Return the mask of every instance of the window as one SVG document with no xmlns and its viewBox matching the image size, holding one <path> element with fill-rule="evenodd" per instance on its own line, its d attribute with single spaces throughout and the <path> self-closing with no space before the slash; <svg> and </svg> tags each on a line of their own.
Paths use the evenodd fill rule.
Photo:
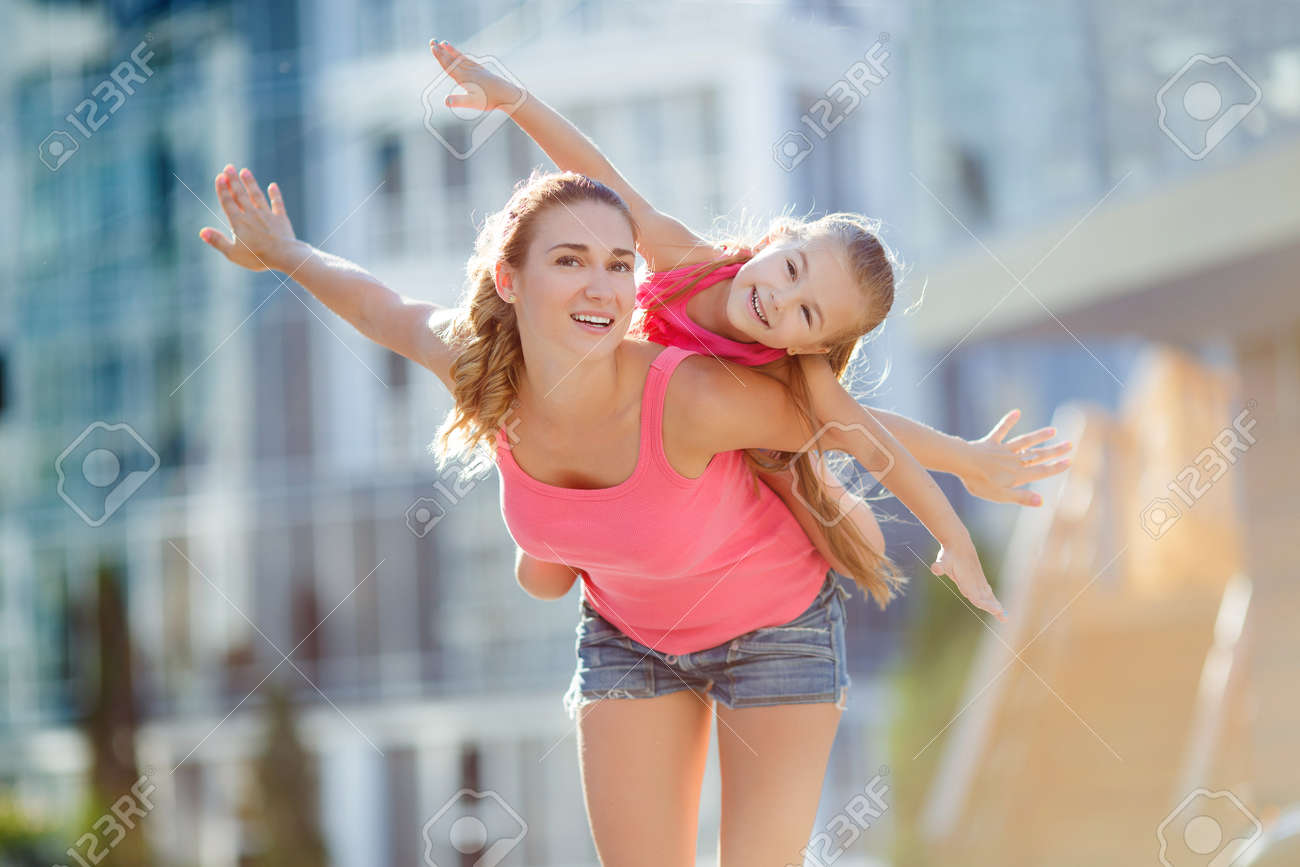
<svg viewBox="0 0 1300 867">
<path fill-rule="evenodd" d="M 717 157 L 720 153 L 720 139 L 718 109 L 716 94 L 713 89 L 705 89 L 697 93 L 694 103 L 696 117 L 693 126 L 698 132 L 702 155 L 708 157 Z"/>
<path fill-rule="evenodd" d="M 387 364 L 386 381 L 390 388 L 403 389 L 408 385 L 409 364 L 407 360 L 402 355 L 389 351 L 386 358 Z M 0 412 L 3 412 L 2 394 L 2 384 L 0 384 Z M 2 364 L 0 364 L 0 371 L 2 371 Z"/>
<path fill-rule="evenodd" d="M 383 183 L 379 195 L 388 196 L 400 196 L 402 192 L 403 181 L 401 159 L 401 142 L 396 136 L 387 136 L 380 144 L 377 157 L 378 165 L 378 172 Z"/>
<path fill-rule="evenodd" d="M 397 136 L 388 136 L 382 140 L 376 153 L 377 172 L 382 183 L 377 194 L 381 207 L 378 223 L 378 242 L 381 249 L 391 254 L 403 248 L 403 226 L 404 179 L 401 142 Z"/>
<path fill-rule="evenodd" d="M 469 149 L 469 125 L 465 124 L 445 125 L 439 131 L 447 146 L 443 162 L 443 182 L 449 190 L 463 191 L 468 184 L 468 160 L 456 155 L 466 155 Z"/>
<path fill-rule="evenodd" d="M 358 27 L 360 50 L 363 55 L 376 54 L 391 50 L 394 46 L 394 19 L 393 0 L 372 0 L 358 7 Z"/>
<path fill-rule="evenodd" d="M 985 160 L 970 145 L 956 145 L 955 150 L 956 172 L 962 193 L 969 207 L 969 212 L 974 220 L 985 223 L 989 219 L 991 210 L 990 192 L 988 187 L 987 166 Z"/>
<path fill-rule="evenodd" d="M 154 248 L 154 255 L 161 259 L 169 260 L 174 257 L 177 249 L 175 234 L 173 230 L 172 195 L 176 186 L 174 176 L 174 165 L 166 140 L 159 136 L 151 143 L 149 161 L 149 180 L 152 187 L 148 212 L 152 219 L 152 241 Z"/>
<path fill-rule="evenodd" d="M 534 167 L 547 165 L 548 161 L 545 155 L 532 139 L 512 124 L 508 124 L 502 131 L 507 141 L 509 173 L 512 178 L 521 179 L 526 178 Z"/>
</svg>

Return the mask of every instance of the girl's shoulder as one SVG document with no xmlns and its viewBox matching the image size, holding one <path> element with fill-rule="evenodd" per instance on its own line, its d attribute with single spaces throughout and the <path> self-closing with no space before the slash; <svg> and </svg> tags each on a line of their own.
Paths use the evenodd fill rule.
<svg viewBox="0 0 1300 867">
<path fill-rule="evenodd" d="M 636 299 L 637 306 L 655 313 L 664 307 L 681 308 L 701 291 L 721 281 L 732 278 L 741 264 L 714 257 L 691 265 L 682 265 L 666 270 L 649 272 L 637 286 Z"/>
</svg>

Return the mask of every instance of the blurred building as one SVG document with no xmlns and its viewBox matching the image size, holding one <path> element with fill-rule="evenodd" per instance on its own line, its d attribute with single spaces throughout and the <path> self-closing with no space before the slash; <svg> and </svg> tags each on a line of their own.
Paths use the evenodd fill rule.
<svg viewBox="0 0 1300 867">
<path fill-rule="evenodd" d="M 1019 515 L 1007 576 L 1013 623 L 985 637 L 933 786 L 924 825 L 939 857 L 975 864 L 1075 864 L 1163 859 L 1162 863 L 1236 863 L 1239 848 L 1300 798 L 1297 775 L 1294 617 L 1300 605 L 1291 575 L 1300 505 L 1294 487 L 1300 347 L 1300 222 L 1295 213 L 1300 142 L 1300 14 L 1284 3 L 1237 4 L 999 4 L 996 29 L 987 14 L 956 3 L 927 3 L 915 21 L 916 42 L 933 56 L 915 85 L 926 105 L 915 211 L 930 246 L 951 251 L 931 276 L 931 291 L 961 303 L 937 305 L 914 323 L 917 348 L 932 358 L 954 428 L 995 416 L 1007 394 L 1036 394 L 1043 411 L 1079 399 L 1077 410 L 1057 416 L 1079 443 L 1078 459 L 1042 516 Z"/>
<path fill-rule="evenodd" d="M 825 3 L 723 8 L 684 2 L 667 11 L 620 3 L 337 3 L 19 3 L 10 10 L 14 47 L 0 62 L 0 99 L 17 123 L 0 146 L 12 182 L 0 191 L 0 223 L 7 238 L 0 311 L 0 659 L 0 781 L 29 805 L 55 811 L 72 807 L 90 760 L 76 724 L 93 689 L 95 635 L 83 628 L 96 562 L 111 561 L 124 571 L 143 725 L 137 744 L 168 810 L 149 832 L 168 861 L 234 866 L 252 853 L 237 809 L 262 726 L 257 685 L 276 667 L 301 700 L 301 726 L 322 780 L 320 812 L 334 864 L 419 863 L 425 826 L 464 788 L 493 791 L 528 824 L 521 864 L 593 864 L 570 725 L 560 703 L 573 668 L 574 597 L 547 605 L 528 598 L 511 581 L 513 546 L 500 520 L 494 474 L 467 488 L 438 472 L 424 449 L 450 403 L 431 376 L 356 334 L 292 281 L 230 267 L 196 239 L 199 227 L 224 225 L 210 182 L 227 161 L 280 183 L 299 237 L 357 261 L 403 294 L 454 303 L 476 225 L 543 156 L 508 123 L 489 135 L 440 107 L 426 118 L 425 89 L 439 76 L 425 44 L 434 35 L 489 54 L 585 128 L 648 197 L 692 226 L 797 208 L 872 210 L 899 189 L 880 167 L 900 155 L 902 123 L 868 124 L 901 110 L 901 96 L 882 87 L 839 133 L 821 139 L 804 115 L 884 29 L 897 41 L 904 26 Z M 828 810 L 877 771 L 885 703 L 872 679 L 891 651 L 896 615 L 875 618 L 854 640 L 855 695 L 830 762 Z M 716 768 L 710 767 L 701 827 L 716 825 Z M 721 27 L 729 34 L 725 63 L 715 55 Z"/>
</svg>

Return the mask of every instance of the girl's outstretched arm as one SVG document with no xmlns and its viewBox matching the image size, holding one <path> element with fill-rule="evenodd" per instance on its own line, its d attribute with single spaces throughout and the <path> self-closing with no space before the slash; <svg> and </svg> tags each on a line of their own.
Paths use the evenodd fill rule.
<svg viewBox="0 0 1300 867">
<path fill-rule="evenodd" d="M 806 355 L 797 357 L 809 386 L 812 408 L 816 418 L 849 426 L 860 423 L 867 412 L 891 434 L 927 469 L 956 475 L 971 494 L 993 502 L 1011 502 L 1026 506 L 1041 506 L 1041 496 L 1021 486 L 1062 473 L 1069 465 L 1069 458 L 1047 462 L 1067 455 L 1073 445 L 1068 442 L 1044 446 L 1040 445 L 1056 435 L 1055 428 L 1043 428 L 1009 439 L 1005 439 L 1020 416 L 1018 409 L 1007 412 L 988 434 L 977 440 L 969 441 L 937 431 L 924 424 L 891 412 L 862 406 L 842 385 L 820 355 Z"/>
<path fill-rule="evenodd" d="M 673 413 L 666 410 L 665 441 L 695 457 L 739 449 L 760 448 L 794 452 L 844 450 L 880 479 L 940 542 L 941 549 L 931 571 L 937 575 L 947 574 L 971 603 L 1005 620 L 1005 612 L 988 583 L 969 533 L 930 474 L 868 413 L 852 425 L 830 424 L 816 431 L 809 430 L 788 389 L 775 379 L 746 367 L 693 355 L 683 360 L 669 383 L 666 401 L 672 404 Z"/>
<path fill-rule="evenodd" d="M 474 90 L 476 94 L 451 94 L 446 101 L 450 107 L 488 110 L 509 108 L 509 116 L 550 158 L 560 170 L 577 172 L 599 181 L 613 189 L 624 199 L 638 228 L 638 249 L 652 272 L 713 260 L 718 251 L 678 220 L 659 211 L 646 201 L 618 171 L 593 142 L 569 121 L 531 92 L 525 91 L 463 54 L 446 42 L 430 40 L 431 51 L 448 75 L 459 84 Z"/>
<path fill-rule="evenodd" d="M 450 368 L 458 353 L 440 336 L 457 311 L 397 294 L 356 264 L 317 249 L 296 238 L 276 183 L 268 187 L 269 202 L 249 169 L 237 174 L 231 164 L 215 180 L 218 197 L 235 236 L 232 240 L 215 228 L 203 227 L 199 237 L 236 264 L 254 271 L 275 270 L 284 272 L 369 339 L 432 370 L 451 389 Z"/>
</svg>

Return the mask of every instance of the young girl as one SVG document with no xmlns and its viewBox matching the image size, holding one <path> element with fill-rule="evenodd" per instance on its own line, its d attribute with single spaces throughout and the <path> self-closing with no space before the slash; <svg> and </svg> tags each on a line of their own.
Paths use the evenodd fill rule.
<svg viewBox="0 0 1300 867">
<path fill-rule="evenodd" d="M 1036 494 L 1011 488 L 1064 471 L 1069 461 L 1046 462 L 1069 451 L 1070 444 L 1030 449 L 1055 434 L 1047 428 L 1001 443 L 1017 416 L 1009 412 L 989 436 L 971 445 L 891 413 L 866 410 L 839 383 L 862 336 L 878 327 L 893 305 L 894 281 L 890 257 L 874 235 L 875 225 L 856 214 L 832 214 L 810 223 L 788 218 L 776 221 L 763 238 L 715 247 L 645 201 L 580 131 L 550 107 L 441 41 L 431 40 L 431 50 L 448 75 L 473 94 L 451 94 L 447 105 L 489 110 L 512 105 L 510 116 L 562 170 L 579 172 L 607 184 L 626 200 L 639 230 L 638 248 L 652 273 L 638 290 L 639 332 L 653 340 L 756 367 L 788 384 L 811 424 L 828 423 L 884 444 L 897 462 L 885 483 L 943 543 L 942 528 L 957 522 L 946 500 L 934 495 L 907 448 L 924 457 L 924 466 L 957 473 L 972 492 L 990 499 L 1037 505 Z M 818 459 L 819 443 L 812 442 L 794 456 L 753 460 L 765 480 L 781 497 L 837 572 L 854 577 L 882 606 L 890 597 L 898 574 L 884 554 L 884 539 L 866 504 L 848 493 Z M 580 573 L 562 564 L 540 562 L 520 551 L 516 576 L 524 590 L 541 599 L 564 595 Z M 966 540 L 959 543 L 961 564 L 949 573 L 968 599 L 985 595 L 983 576 Z M 933 572 L 945 573 L 944 548 Z M 823 482 L 818 488 L 805 485 L 814 474 Z M 882 580 L 863 580 L 863 574 L 881 574 Z"/>
</svg>

